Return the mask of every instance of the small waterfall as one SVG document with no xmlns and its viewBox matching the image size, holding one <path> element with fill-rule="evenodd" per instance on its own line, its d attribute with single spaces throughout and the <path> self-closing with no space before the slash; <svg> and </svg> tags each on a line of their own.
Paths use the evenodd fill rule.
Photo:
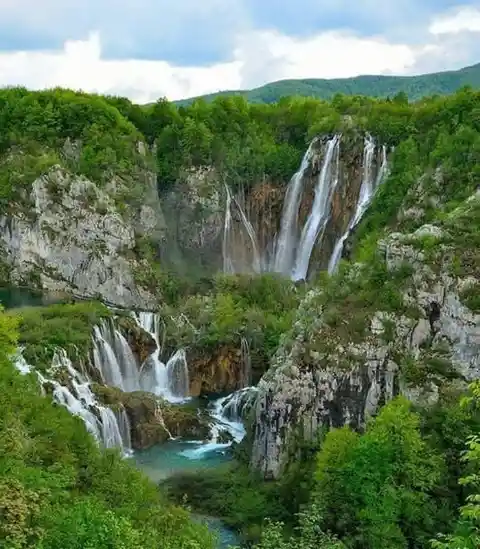
<svg viewBox="0 0 480 549">
<path fill-rule="evenodd" d="M 245 388 L 225 397 L 219 401 L 221 404 L 221 409 L 220 414 L 222 418 L 225 418 L 235 422 L 241 422 L 252 407 L 253 405 L 258 391 L 256 387 L 247 387 Z"/>
<path fill-rule="evenodd" d="M 312 157 L 313 147 L 317 140 L 313 140 L 303 158 L 299 169 L 294 175 L 290 181 L 285 195 L 279 234 L 276 241 L 274 262 L 272 270 L 281 274 L 290 275 L 292 270 L 295 248 L 297 243 L 298 233 L 298 217 L 299 209 L 303 192 L 303 178 Z"/>
<path fill-rule="evenodd" d="M 239 202 L 232 194 L 228 186 L 225 184 L 226 194 L 226 209 L 224 225 L 224 237 L 222 246 L 224 273 L 229 274 L 233 274 L 237 272 L 250 271 L 257 273 L 261 273 L 263 269 L 261 256 L 255 231 L 244 210 Z M 240 217 L 241 223 L 247 235 L 251 245 L 252 253 L 251 265 L 242 265 L 239 267 L 234 260 L 232 252 L 235 246 L 232 218 L 232 205 L 235 205 Z"/>
<path fill-rule="evenodd" d="M 126 410 L 122 404 L 119 409 L 115 411 L 115 416 L 116 416 L 120 434 L 123 442 L 123 449 L 125 454 L 130 455 L 133 453 L 132 447 L 131 432 L 131 427 L 129 419 Z"/>
<path fill-rule="evenodd" d="M 342 255 L 344 244 L 350 233 L 359 223 L 367 209 L 378 187 L 384 180 L 387 174 L 388 167 L 387 160 L 386 145 L 382 146 L 382 163 L 374 180 L 373 160 L 376 147 L 372 137 L 367 135 L 364 142 L 364 148 L 362 168 L 363 172 L 359 197 L 355 213 L 348 226 L 346 231 L 337 242 L 329 261 L 328 270 L 329 274 L 333 274 L 336 270 Z"/>
<path fill-rule="evenodd" d="M 306 279 L 308 271 L 311 255 L 315 244 L 320 234 L 328 221 L 330 210 L 332 194 L 338 182 L 339 174 L 339 149 L 340 137 L 336 135 L 328 141 L 323 163 L 316 188 L 314 201 L 312 209 L 303 229 L 298 251 L 294 270 L 292 276 L 293 280 L 301 280 Z"/>
<path fill-rule="evenodd" d="M 158 314 L 151 312 L 142 312 L 138 313 L 133 313 L 133 317 L 141 328 L 150 334 L 156 342 L 156 350 L 145 360 L 140 369 L 140 386 L 145 391 L 151 392 L 172 402 L 178 402 L 188 398 L 189 392 L 189 379 L 188 366 L 186 358 L 186 352 L 182 349 L 178 350 L 169 360 L 166 365 L 160 360 L 161 345 L 160 344 L 160 318 Z"/>
<path fill-rule="evenodd" d="M 166 365 L 168 380 L 168 385 L 169 391 L 173 397 L 184 399 L 189 396 L 189 377 L 188 366 L 186 358 L 186 354 L 184 349 L 179 349 L 169 360 Z"/>
<path fill-rule="evenodd" d="M 110 408 L 99 406 L 98 408 L 100 416 L 100 420 L 102 436 L 101 436 L 103 444 L 106 448 L 123 448 L 123 442 L 117 418 L 114 412 Z"/>
<path fill-rule="evenodd" d="M 241 362 L 242 368 L 240 380 L 242 388 L 247 387 L 251 385 L 251 358 L 249 344 L 245 337 L 241 337 Z"/>
</svg>

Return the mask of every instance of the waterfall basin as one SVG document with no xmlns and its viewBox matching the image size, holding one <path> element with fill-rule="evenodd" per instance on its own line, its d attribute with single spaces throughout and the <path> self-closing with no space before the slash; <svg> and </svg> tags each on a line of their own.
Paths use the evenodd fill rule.
<svg viewBox="0 0 480 549">
<path fill-rule="evenodd" d="M 211 440 L 202 442 L 177 439 L 169 441 L 161 445 L 157 445 L 146 450 L 135 451 L 132 457 L 138 468 L 144 472 L 154 483 L 159 483 L 176 474 L 194 472 L 199 472 L 214 468 L 232 459 L 231 443 L 223 442 L 218 436 L 221 431 L 228 431 L 234 441 L 239 442 L 243 437 L 245 432 L 242 423 L 226 417 L 223 413 L 227 396 L 210 402 L 211 417 L 214 421 Z M 240 540 L 234 531 L 226 527 L 221 520 L 217 518 L 194 514 L 193 519 L 206 525 L 217 537 L 218 542 L 217 549 L 226 549 L 231 546 L 240 546 Z"/>
</svg>

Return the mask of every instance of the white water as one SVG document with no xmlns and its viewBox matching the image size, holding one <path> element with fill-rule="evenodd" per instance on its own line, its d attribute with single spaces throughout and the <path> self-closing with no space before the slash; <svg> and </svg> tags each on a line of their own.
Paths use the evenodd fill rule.
<svg viewBox="0 0 480 549">
<path fill-rule="evenodd" d="M 303 187 L 304 175 L 309 165 L 316 140 L 313 140 L 303 158 L 299 169 L 294 175 L 288 185 L 284 200 L 280 229 L 275 247 L 275 254 L 273 266 L 273 271 L 285 275 L 290 275 L 293 267 L 294 255 L 298 237 L 298 215 L 303 192 Z"/>
<path fill-rule="evenodd" d="M 181 399 L 185 399 L 189 393 L 189 377 L 188 366 L 186 358 L 186 354 L 184 349 L 179 349 L 169 360 L 166 365 L 168 384 L 168 391 L 174 398 Z"/>
<path fill-rule="evenodd" d="M 112 339 L 111 328 L 107 320 L 103 319 L 100 324 L 94 327 L 93 338 L 93 351 L 94 365 L 99 371 L 104 382 L 108 385 L 124 390 L 124 384 L 121 369 L 114 351 L 112 347 L 113 343 Z"/>
<path fill-rule="evenodd" d="M 262 261 L 256 234 L 252 225 L 239 202 L 232 194 L 228 186 L 225 184 L 226 196 L 226 209 L 224 225 L 224 234 L 222 247 L 223 253 L 223 271 L 227 274 L 232 274 L 236 272 L 247 271 L 252 271 L 258 274 L 263 271 Z M 241 223 L 251 244 L 252 256 L 251 264 L 238 266 L 234 260 L 234 251 L 235 247 L 234 230 L 232 222 L 232 205 L 235 205 L 240 216 Z"/>
<path fill-rule="evenodd" d="M 355 213 L 348 226 L 346 231 L 337 242 L 329 261 L 328 270 L 329 274 L 333 274 L 336 270 L 342 255 L 344 244 L 352 230 L 358 225 L 367 209 L 379 185 L 384 181 L 388 168 L 386 150 L 386 145 L 382 146 L 382 163 L 378 171 L 376 179 L 374 180 L 373 162 L 375 150 L 375 143 L 369 135 L 365 137 L 362 169 L 363 171 L 361 187 Z"/>
<path fill-rule="evenodd" d="M 209 441 L 194 448 L 183 450 L 180 454 L 192 460 L 202 459 L 207 454 L 214 451 L 224 450 L 232 446 L 232 442 L 221 442 L 222 433 L 226 432 L 230 435 L 233 441 L 238 443 L 242 440 L 246 432 L 241 417 L 234 417 L 225 413 L 225 405 L 233 396 L 246 390 L 246 389 L 221 398 L 213 402 L 210 408 L 210 413 L 213 420 L 211 427 L 211 437 Z"/>
<path fill-rule="evenodd" d="M 334 136 L 328 143 L 317 185 L 315 189 L 315 196 L 313 205 L 309 216 L 303 229 L 292 276 L 293 280 L 301 280 L 306 279 L 312 252 L 319 235 L 324 228 L 328 220 L 330 212 L 331 198 L 334 190 L 338 182 L 339 174 L 338 166 L 339 160 L 339 150 L 340 136 Z"/>
<path fill-rule="evenodd" d="M 52 398 L 59 404 L 65 407 L 73 415 L 80 417 L 84 423 L 87 431 L 91 433 L 97 441 L 107 448 L 118 448 L 126 455 L 131 454 L 131 447 L 130 428 L 125 410 L 120 410 L 117 414 L 107 407 L 100 405 L 90 388 L 89 380 L 74 368 L 64 349 L 58 348 L 53 355 L 50 371 L 52 378 L 48 378 L 37 372 L 38 377 L 42 387 L 47 384 L 52 387 Z M 19 372 L 25 375 L 33 370 L 31 366 L 27 364 L 20 349 L 12 359 L 14 365 Z M 56 371 L 67 370 L 71 384 L 70 388 L 62 385 L 54 379 Z"/>
<path fill-rule="evenodd" d="M 166 399 L 171 402 L 181 402 L 188 398 L 189 394 L 189 374 L 185 351 L 182 349 L 177 350 L 168 361 L 166 365 L 160 360 L 160 355 L 162 348 L 160 341 L 160 318 L 156 313 L 150 312 L 141 312 L 139 313 L 134 313 L 133 317 L 141 328 L 151 335 L 156 344 L 156 349 L 145 361 L 141 366 L 139 372 L 141 388 L 145 391 L 151 392 Z"/>
</svg>

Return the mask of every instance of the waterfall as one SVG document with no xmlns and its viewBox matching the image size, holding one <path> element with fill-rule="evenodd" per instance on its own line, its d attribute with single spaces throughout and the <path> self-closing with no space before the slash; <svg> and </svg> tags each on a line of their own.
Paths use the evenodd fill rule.
<svg viewBox="0 0 480 549">
<path fill-rule="evenodd" d="M 123 447 L 123 443 L 117 418 L 114 412 L 108 407 L 99 406 L 100 420 L 103 445 L 107 448 Z"/>
<path fill-rule="evenodd" d="M 189 377 L 188 366 L 186 358 L 186 354 L 184 349 L 178 349 L 169 360 L 166 365 L 168 380 L 168 386 L 170 394 L 174 397 L 183 399 L 189 396 Z"/>
<path fill-rule="evenodd" d="M 299 169 L 294 175 L 288 185 L 284 201 L 279 234 L 276 241 L 274 261 L 272 270 L 281 274 L 290 275 L 292 270 L 294 255 L 298 234 L 298 217 L 299 209 L 303 192 L 303 178 L 311 159 L 313 151 L 313 145 L 318 140 L 313 140 L 303 158 Z"/>
<path fill-rule="evenodd" d="M 100 373 L 103 381 L 107 384 L 118 388 L 124 390 L 123 378 L 120 366 L 111 344 L 112 338 L 110 326 L 106 320 L 102 319 L 99 325 L 94 326 L 93 333 L 93 353 L 94 365 Z"/>
<path fill-rule="evenodd" d="M 117 419 L 117 423 L 119 428 L 120 435 L 123 442 L 123 449 L 125 454 L 131 455 L 133 451 L 132 448 L 131 431 L 131 427 L 129 419 L 126 411 L 123 405 L 120 405 L 119 409 L 114 412 Z"/>
<path fill-rule="evenodd" d="M 263 269 L 261 256 L 255 231 L 244 210 L 239 202 L 232 194 L 228 186 L 225 184 L 226 194 L 226 209 L 224 225 L 224 236 L 222 245 L 224 273 L 231 274 L 242 271 L 248 271 L 252 270 L 256 273 L 261 273 Z M 245 230 L 251 245 L 253 257 L 250 265 L 242 265 L 240 269 L 236 266 L 232 257 L 232 250 L 234 247 L 234 238 L 232 220 L 232 205 L 235 205 L 239 213 L 242 226 Z"/>
<path fill-rule="evenodd" d="M 125 454 L 131 453 L 130 427 L 124 408 L 117 414 L 110 408 L 100 405 L 91 389 L 89 380 L 74 368 L 64 349 L 59 348 L 55 350 L 50 369 L 51 378 L 46 377 L 40 373 L 36 372 L 42 387 L 47 386 L 52 387 L 52 397 L 54 401 L 63 406 L 73 415 L 80 417 L 84 423 L 87 431 L 91 433 L 97 441 L 107 448 L 118 448 Z M 15 366 L 23 375 L 33 370 L 26 362 L 19 349 L 13 360 Z M 66 370 L 69 375 L 69 387 L 63 385 L 55 379 L 55 373 Z"/>
<path fill-rule="evenodd" d="M 119 330 L 114 329 L 113 334 L 113 347 L 122 376 L 123 387 L 126 392 L 133 392 L 141 389 L 140 384 L 140 376 L 137 361 L 127 341 L 123 335 Z"/>
<path fill-rule="evenodd" d="M 252 407 L 258 391 L 257 387 L 247 387 L 217 401 L 220 406 L 220 415 L 221 417 L 238 423 L 244 420 L 246 415 Z"/>
<path fill-rule="evenodd" d="M 160 360 L 161 347 L 160 342 L 160 318 L 158 314 L 151 312 L 141 312 L 139 313 L 133 313 L 133 317 L 141 328 L 150 334 L 155 341 L 156 345 L 155 351 L 145 360 L 140 369 L 140 385 L 142 390 L 150 392 L 162 397 L 171 402 L 177 402 L 185 400 L 189 394 L 189 376 L 185 350 L 181 349 L 175 352 L 169 360 L 166 365 Z"/>
<path fill-rule="evenodd" d="M 251 361 L 250 350 L 248 342 L 243 336 L 241 339 L 241 365 L 242 367 L 240 379 L 242 389 L 251 385 Z"/>
<path fill-rule="evenodd" d="M 324 228 L 328 220 L 332 194 L 337 184 L 339 176 L 339 149 L 340 137 L 336 135 L 328 141 L 323 163 L 315 191 L 315 197 L 312 209 L 303 229 L 297 255 L 295 266 L 292 276 L 293 280 L 299 280 L 306 279 L 308 271 L 311 255 L 315 244 L 319 235 Z"/>
<path fill-rule="evenodd" d="M 336 270 L 342 255 L 344 244 L 350 233 L 361 220 L 369 205 L 378 187 L 384 180 L 388 169 L 386 147 L 384 144 L 382 148 L 382 162 L 375 179 L 374 177 L 373 160 L 376 146 L 371 136 L 366 135 L 364 143 L 364 147 L 362 169 L 362 181 L 358 200 L 355 213 L 348 226 L 346 231 L 337 242 L 329 261 L 328 270 L 329 274 L 333 274 Z"/>
<path fill-rule="evenodd" d="M 235 272 L 232 257 L 230 256 L 231 248 L 234 246 L 231 244 L 232 236 L 232 222 L 231 207 L 232 199 L 229 188 L 225 185 L 226 191 L 226 207 L 224 225 L 224 233 L 222 246 L 223 258 L 223 272 L 227 274 L 232 274 Z"/>
</svg>

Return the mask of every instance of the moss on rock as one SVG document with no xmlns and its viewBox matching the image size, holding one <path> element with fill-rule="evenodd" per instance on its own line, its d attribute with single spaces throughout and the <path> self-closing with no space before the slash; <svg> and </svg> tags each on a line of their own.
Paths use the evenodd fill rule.
<svg viewBox="0 0 480 549">
<path fill-rule="evenodd" d="M 208 438 L 210 433 L 209 418 L 206 413 L 197 413 L 196 408 L 189 405 L 174 405 L 163 400 L 151 393 L 139 391 L 126 393 L 116 388 L 95 384 L 92 388 L 101 402 L 113 409 L 123 406 L 129 418 L 131 427 L 132 445 L 134 449 L 145 449 L 157 444 L 161 444 L 169 440 L 170 436 L 202 440 Z"/>
</svg>

